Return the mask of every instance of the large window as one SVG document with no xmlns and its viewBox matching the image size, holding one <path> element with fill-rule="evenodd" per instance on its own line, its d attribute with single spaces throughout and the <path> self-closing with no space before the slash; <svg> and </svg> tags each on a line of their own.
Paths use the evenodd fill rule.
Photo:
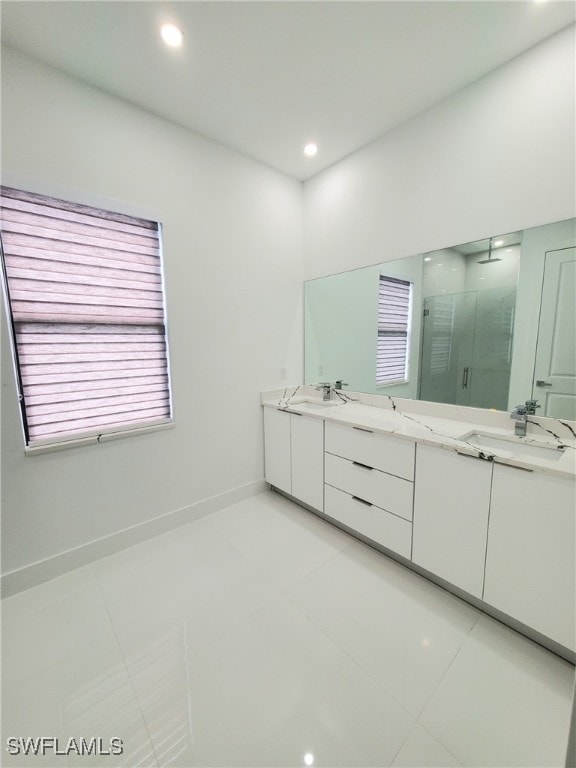
<svg viewBox="0 0 576 768">
<path fill-rule="evenodd" d="M 13 332 L 15 362 L 26 445 L 33 447 L 93 436 L 98 439 L 107 434 L 164 423 L 171 420 L 171 410 L 159 223 L 17 190 L 2 186 L 0 199 L 3 276 Z"/>
<path fill-rule="evenodd" d="M 412 283 L 408 281 L 380 274 L 379 285 L 378 329 L 376 378 L 379 385 L 408 382 L 409 335 L 410 331 Z"/>
</svg>

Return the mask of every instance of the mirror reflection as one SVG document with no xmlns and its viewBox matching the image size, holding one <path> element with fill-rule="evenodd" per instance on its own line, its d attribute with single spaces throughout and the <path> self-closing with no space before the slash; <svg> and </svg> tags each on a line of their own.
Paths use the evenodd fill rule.
<svg viewBox="0 0 576 768">
<path fill-rule="evenodd" d="M 507 408 L 512 356 L 512 345 L 520 254 L 521 232 L 439 251 L 424 255 L 423 278 L 424 286 L 422 340 L 419 376 L 419 399 L 503 410 Z"/>
<path fill-rule="evenodd" d="M 540 415 L 576 419 L 575 301 L 576 291 L 576 220 L 569 220 L 378 264 L 305 282 L 305 383 L 344 380 L 350 390 L 505 411 L 532 396 L 541 402 Z"/>
</svg>

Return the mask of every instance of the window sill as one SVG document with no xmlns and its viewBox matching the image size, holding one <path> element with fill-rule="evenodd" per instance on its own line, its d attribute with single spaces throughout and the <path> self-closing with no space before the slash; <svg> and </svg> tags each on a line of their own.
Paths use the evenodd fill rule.
<svg viewBox="0 0 576 768">
<path fill-rule="evenodd" d="M 396 380 L 387 382 L 377 382 L 376 387 L 379 389 L 383 389 L 387 387 L 402 385 L 406 385 L 409 384 L 409 380 L 405 379 Z"/>
<path fill-rule="evenodd" d="M 72 437 L 68 439 L 57 442 L 48 442 L 25 447 L 25 456 L 33 456 L 50 452 L 65 450 L 81 446 L 88 445 L 100 444 L 118 439 L 142 435 L 174 428 L 174 421 L 172 420 L 161 423 L 127 429 L 98 435 L 94 434 L 85 436 Z"/>
</svg>

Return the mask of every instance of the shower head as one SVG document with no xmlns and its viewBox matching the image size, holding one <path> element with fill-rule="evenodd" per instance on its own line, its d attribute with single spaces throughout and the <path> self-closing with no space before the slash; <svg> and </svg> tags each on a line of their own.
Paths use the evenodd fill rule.
<svg viewBox="0 0 576 768">
<path fill-rule="evenodd" d="M 493 238 L 490 238 L 489 243 L 488 258 L 477 262 L 479 264 L 483 264 L 494 263 L 500 261 L 502 261 L 502 259 L 497 257 L 492 258 L 492 242 Z"/>
<path fill-rule="evenodd" d="M 479 264 L 485 264 L 494 263 L 500 261 L 502 261 L 502 259 L 497 257 L 489 257 L 489 258 L 476 262 Z"/>
</svg>

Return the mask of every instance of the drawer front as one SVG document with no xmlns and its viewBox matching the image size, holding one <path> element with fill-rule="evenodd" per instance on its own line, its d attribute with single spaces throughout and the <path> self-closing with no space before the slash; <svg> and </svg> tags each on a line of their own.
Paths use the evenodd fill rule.
<svg viewBox="0 0 576 768">
<path fill-rule="evenodd" d="M 415 444 L 398 438 L 361 430 L 351 427 L 327 422 L 325 436 L 326 451 L 335 455 L 365 464 L 372 467 L 408 480 L 414 481 Z"/>
<path fill-rule="evenodd" d="M 355 499 L 350 495 L 326 484 L 325 489 L 325 514 L 381 545 L 408 559 L 411 557 L 412 524 L 375 506 L 369 506 Z"/>
<path fill-rule="evenodd" d="M 350 461 L 331 454 L 325 453 L 325 482 L 341 490 L 358 497 L 411 522 L 413 511 L 413 482 Z"/>
</svg>

